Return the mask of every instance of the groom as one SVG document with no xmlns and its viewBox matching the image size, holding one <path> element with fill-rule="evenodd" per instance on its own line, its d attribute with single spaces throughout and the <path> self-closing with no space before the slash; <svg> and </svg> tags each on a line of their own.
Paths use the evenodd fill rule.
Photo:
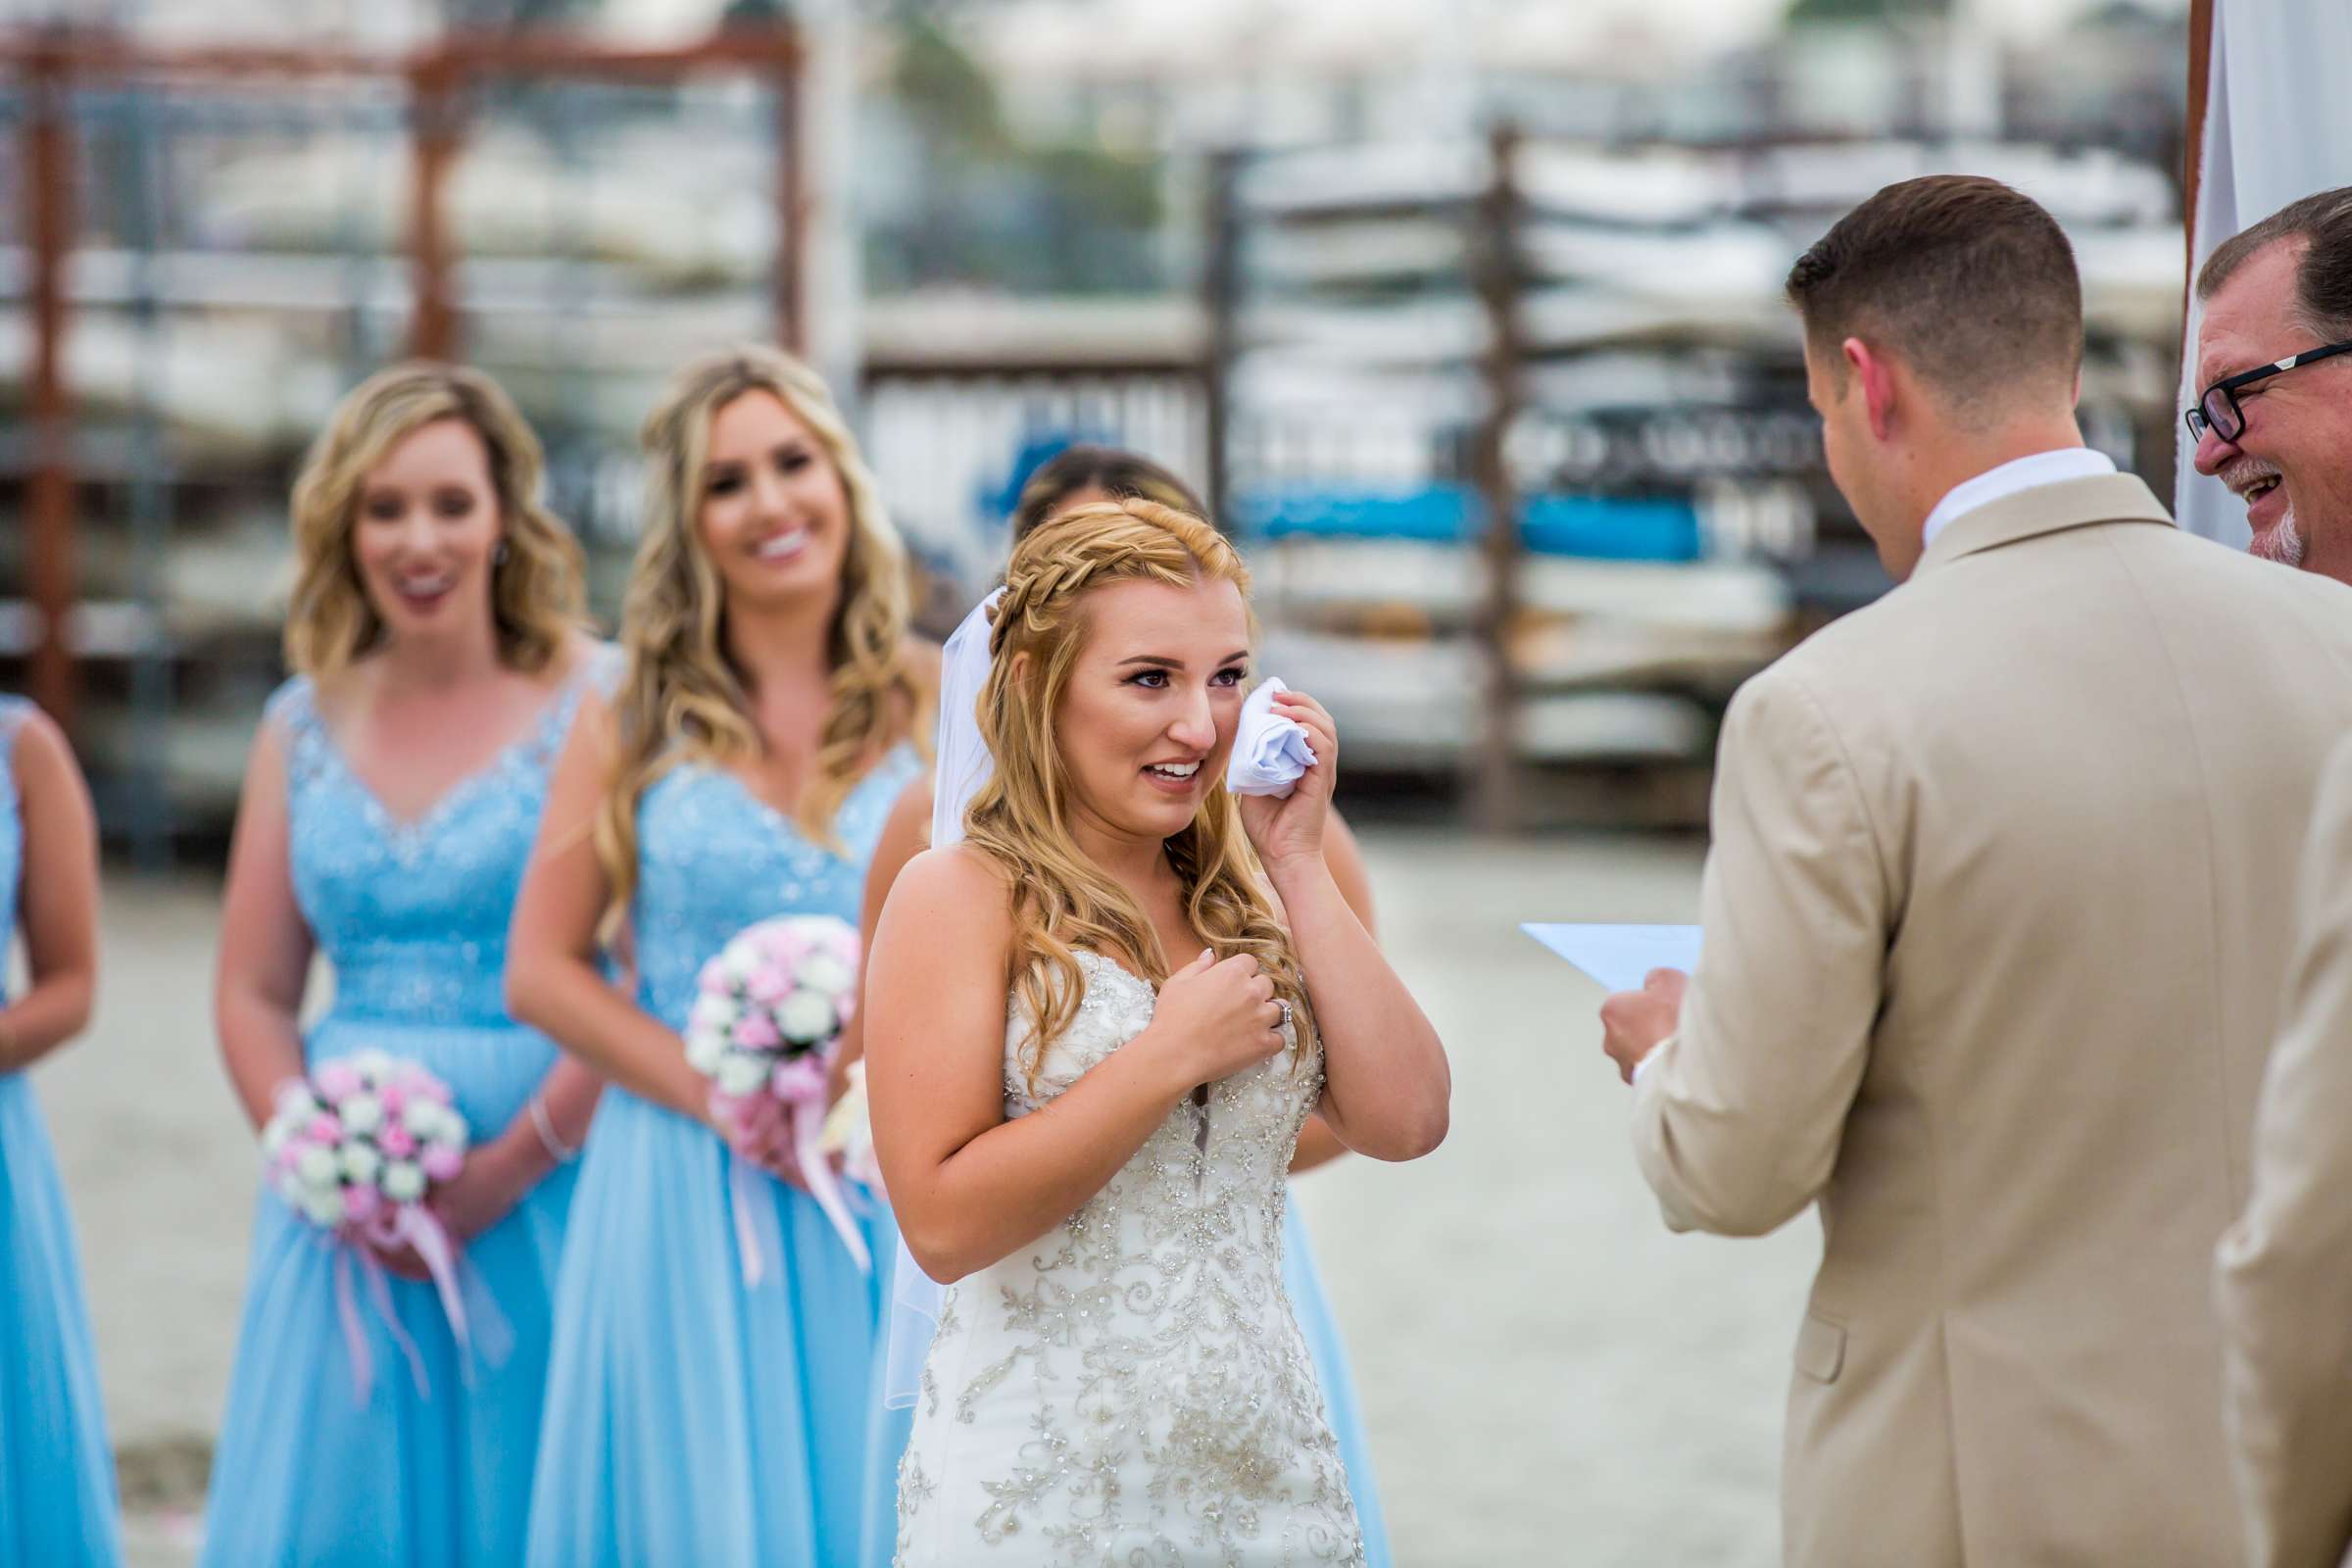
<svg viewBox="0 0 2352 1568">
<path fill-rule="evenodd" d="M 2207 1294 L 2212 1248 L 2245 1194 L 2247 1132 L 2279 990 L 2295 860 L 2328 741 L 2352 728 L 2352 588 L 2264 564 L 2179 532 L 2149 489 L 2083 446 L 2074 416 L 2082 342 L 2080 284 L 2069 243 L 2046 211 L 1995 181 L 1943 175 L 1888 186 L 1838 223 L 1789 273 L 1830 470 L 1901 587 L 1808 640 L 1739 692 L 1721 735 L 1698 967 L 1604 1004 L 1606 1050 L 1635 1081 L 1635 1152 L 1672 1229 L 1762 1235 L 1818 1202 L 1826 1251 L 1796 1342 L 1784 1457 L 1784 1547 L 1789 1564 L 2230 1564 L 2243 1560 L 2222 1435 L 2218 1336 Z"/>
</svg>

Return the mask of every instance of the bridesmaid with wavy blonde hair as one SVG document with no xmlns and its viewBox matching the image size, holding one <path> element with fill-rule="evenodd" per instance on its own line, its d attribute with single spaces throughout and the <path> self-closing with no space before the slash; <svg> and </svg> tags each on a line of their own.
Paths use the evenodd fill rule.
<svg viewBox="0 0 2352 1568">
<path fill-rule="evenodd" d="M 599 1085 L 508 1014 L 503 999 L 504 940 L 557 748 L 604 651 L 584 632 L 580 548 L 541 501 L 541 447 L 503 390 L 471 369 L 416 362 L 385 369 L 348 394 L 311 452 L 292 494 L 297 578 L 284 643 L 294 675 L 270 701 L 253 751 L 232 845 L 215 994 L 216 1026 L 233 1090 L 256 1128 L 267 1125 L 277 1085 L 368 1048 L 419 1061 L 451 1087 L 473 1139 L 463 1170 L 429 1198 L 497 1312 L 461 1346 L 419 1262 L 406 1248 L 380 1254 L 398 1333 L 371 1304 L 354 1314 L 368 1338 L 365 1373 L 347 1348 L 336 1279 L 341 1247 L 265 1190 L 258 1200 L 245 1313 L 213 1475 L 203 1562 L 222 1568 L 310 1561 L 401 1568 L 510 1564 L 519 1556 L 542 1397 L 555 1277 L 577 1151 Z M 300 1021 L 315 954 L 334 969 L 333 1005 L 307 1031 Z"/>
<path fill-rule="evenodd" d="M 560 764 L 539 849 L 514 917 L 509 989 L 515 1007 L 613 1084 L 598 1112 L 559 1295 L 559 1325 L 526 1561 L 554 1568 L 672 1562 L 714 1568 L 855 1562 L 858 1550 L 861 1446 L 881 1296 L 810 1197 L 790 1183 L 782 1150 L 729 1146 L 680 1040 L 702 964 L 747 926 L 783 914 L 829 914 L 856 925 L 867 861 L 891 801 L 921 765 L 914 743 L 932 677 L 908 641 L 903 552 L 854 442 L 820 380 L 774 349 L 743 347 L 688 364 L 646 424 L 650 512 L 625 600 L 621 636 L 628 665 L 614 701 L 589 708 Z M 634 987 L 614 986 L 599 951 L 624 932 L 635 958 Z M 864 1237 L 871 1256 L 894 1244 L 887 1230 Z M 733 1203 L 758 1204 L 739 1236 Z"/>
</svg>

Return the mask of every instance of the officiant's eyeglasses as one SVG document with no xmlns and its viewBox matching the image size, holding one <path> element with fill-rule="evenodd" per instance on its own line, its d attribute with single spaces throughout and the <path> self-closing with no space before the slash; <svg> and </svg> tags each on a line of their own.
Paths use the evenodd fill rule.
<svg viewBox="0 0 2352 1568">
<path fill-rule="evenodd" d="M 2204 391 L 2197 406 L 2185 412 L 2184 418 L 2192 441 L 2200 441 L 2208 429 L 2225 442 L 2235 442 L 2245 431 L 2245 416 L 2236 396 L 2237 389 L 2338 354 L 2352 353 L 2352 339 L 2303 352 L 2217 381 Z"/>
</svg>

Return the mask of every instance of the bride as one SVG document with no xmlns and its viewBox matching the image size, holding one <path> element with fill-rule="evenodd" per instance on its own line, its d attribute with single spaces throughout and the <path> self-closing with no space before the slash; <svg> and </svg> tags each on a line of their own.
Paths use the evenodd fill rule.
<svg viewBox="0 0 2352 1568">
<path fill-rule="evenodd" d="M 1230 544 L 1200 518 L 1142 500 L 1078 507 L 1019 544 L 996 613 L 977 723 L 996 766 L 967 808 L 964 843 L 923 853 L 894 886 L 869 959 L 865 1042 L 877 1152 L 903 1235 L 918 1263 L 947 1288 L 900 1477 L 899 1564 L 1360 1564 L 1358 1528 L 1316 1382 L 1281 1285 L 1281 1227 L 1291 1148 L 1310 1109 L 1355 1152 L 1400 1161 L 1431 1152 L 1446 1130 L 1449 1072 L 1437 1035 L 1334 886 L 1319 849 L 1336 776 L 1337 731 L 1318 704 L 1286 691 L 1273 711 L 1303 726 L 1317 760 L 1287 798 L 1234 798 L 1222 782 L 1249 677 L 1248 575 Z"/>
</svg>

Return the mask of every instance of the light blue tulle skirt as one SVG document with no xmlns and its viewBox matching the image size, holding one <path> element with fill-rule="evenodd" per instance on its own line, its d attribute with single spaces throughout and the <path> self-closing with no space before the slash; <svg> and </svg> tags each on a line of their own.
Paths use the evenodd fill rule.
<svg viewBox="0 0 2352 1568">
<path fill-rule="evenodd" d="M 883 1280 L 894 1237 L 870 1214 L 863 1222 L 879 1272 L 862 1273 L 812 1199 L 760 1173 L 750 1172 L 765 1277 L 747 1286 L 731 1202 L 732 1152 L 702 1125 L 614 1088 L 606 1090 L 588 1144 L 558 1298 L 546 1428 L 534 1484 L 527 1562 L 542 1568 L 829 1568 L 860 1559 L 866 1441 Z"/>
<path fill-rule="evenodd" d="M 339 1568 L 506 1568 L 521 1557 L 552 1323 L 552 1301 L 574 1168 L 562 1168 L 535 1187 L 507 1218 L 464 1249 L 476 1308 L 487 1296 L 495 1321 L 475 1324 L 473 1354 L 462 1357 L 433 1286 L 388 1277 L 391 1305 L 425 1369 L 423 1392 L 360 1275 L 351 1276 L 372 1371 L 368 1399 L 361 1403 L 337 1303 L 336 1258 L 347 1251 L 265 1192 L 258 1198 L 250 1275 L 230 1389 L 213 1468 L 202 1559 L 207 1568 L 331 1564 Z M 557 1056 L 546 1039 L 518 1028 L 391 1026 L 328 1018 L 313 1034 L 307 1054 L 314 1064 L 371 1046 L 421 1062 L 449 1084 L 475 1139 L 495 1138 L 523 1108 Z"/>
<path fill-rule="evenodd" d="M 64 1568 L 117 1564 L 121 1558 L 114 1464 L 107 1435 L 75 1244 L 49 1138 L 29 1084 L 21 1072 L 0 1077 L 0 1563 Z"/>
<path fill-rule="evenodd" d="M 1369 1568 L 1389 1568 L 1392 1560 L 1366 1432 L 1345 1348 L 1316 1265 L 1303 1222 L 1295 1200 L 1286 1205 L 1284 1248 L 1284 1284 L 1298 1327 L 1316 1370 L 1331 1425 L 1338 1441 L 1355 1507 Z"/>
<path fill-rule="evenodd" d="M 1295 1201 L 1286 1205 L 1284 1282 L 1295 1315 L 1317 1373 L 1354 1500 L 1369 1568 L 1391 1568 L 1392 1559 L 1366 1435 L 1345 1349 L 1314 1261 L 1304 1226 Z M 891 1410 L 884 1405 L 886 1369 L 877 1355 L 870 1394 L 864 1495 L 865 1545 L 860 1568 L 889 1568 L 895 1554 L 898 1466 L 909 1438 L 915 1413 L 911 1405 Z M 887 1272 L 898 1252 L 886 1213 L 880 1224 L 882 1268 Z M 886 1280 L 883 1300 L 890 1299 Z"/>
</svg>

